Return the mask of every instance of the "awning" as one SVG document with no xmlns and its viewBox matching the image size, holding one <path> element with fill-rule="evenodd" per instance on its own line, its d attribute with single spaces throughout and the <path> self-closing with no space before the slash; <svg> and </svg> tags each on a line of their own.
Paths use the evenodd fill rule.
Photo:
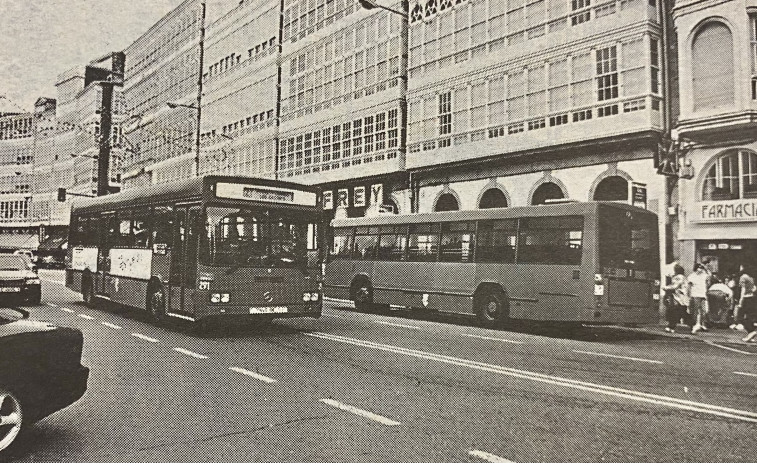
<svg viewBox="0 0 757 463">
<path fill-rule="evenodd" d="M 37 250 L 39 243 L 38 234 L 0 234 L 0 249 L 22 249 Z"/>
<path fill-rule="evenodd" d="M 49 251 L 65 249 L 67 242 L 68 238 L 68 234 L 66 230 L 59 230 L 51 232 L 39 245 L 38 251 Z"/>
</svg>

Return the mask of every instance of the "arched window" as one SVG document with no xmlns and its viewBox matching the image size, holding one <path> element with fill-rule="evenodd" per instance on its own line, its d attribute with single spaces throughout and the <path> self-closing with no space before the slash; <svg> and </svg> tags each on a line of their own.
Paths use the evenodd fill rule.
<svg viewBox="0 0 757 463">
<path fill-rule="evenodd" d="M 453 194 L 449 193 L 444 193 L 438 198 L 433 211 L 439 212 L 444 211 L 452 211 L 459 210 L 459 205 L 457 200 Z"/>
<path fill-rule="evenodd" d="M 607 177 L 600 181 L 595 190 L 593 197 L 595 201 L 628 201 L 628 183 L 626 179 L 618 175 Z"/>
<path fill-rule="evenodd" d="M 505 195 L 500 189 L 496 188 L 491 188 L 484 192 L 484 193 L 481 197 L 479 204 L 480 209 L 508 207 L 507 199 Z"/>
<path fill-rule="evenodd" d="M 745 150 L 725 152 L 719 156 L 706 173 L 702 186 L 702 200 L 710 201 L 739 199 L 744 198 L 757 198 L 757 153 Z"/>
<path fill-rule="evenodd" d="M 537 187 L 533 194 L 531 202 L 532 205 L 539 205 L 546 204 L 546 201 L 552 199 L 562 199 L 565 197 L 561 188 L 553 182 L 546 182 Z"/>
<path fill-rule="evenodd" d="M 694 38 L 692 44 L 692 72 L 694 107 L 694 111 L 733 105 L 734 101 L 734 76 L 733 53 L 733 41 L 730 29 L 724 24 L 720 22 L 710 22 L 701 27 Z"/>
</svg>

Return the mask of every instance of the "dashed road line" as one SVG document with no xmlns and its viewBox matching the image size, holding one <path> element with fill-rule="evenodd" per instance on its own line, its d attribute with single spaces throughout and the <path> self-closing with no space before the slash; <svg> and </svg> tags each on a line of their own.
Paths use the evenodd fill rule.
<svg viewBox="0 0 757 463">
<path fill-rule="evenodd" d="M 60 310 L 69 313 L 75 313 L 75 311 L 69 308 L 61 307 Z"/>
<path fill-rule="evenodd" d="M 734 374 L 746 376 L 753 377 L 757 377 L 757 374 L 753 373 L 741 372 L 735 371 L 737 372 L 733 372 Z"/>
<path fill-rule="evenodd" d="M 471 450 L 467 453 L 470 455 L 492 463 L 514 463 L 514 462 L 505 458 L 489 453 L 477 450 Z"/>
<path fill-rule="evenodd" d="M 199 359 L 208 359 L 208 356 L 196 353 L 192 351 L 186 349 L 175 347 L 177 348 L 173 348 L 174 351 L 181 353 L 185 355 Z"/>
<path fill-rule="evenodd" d="M 757 413 L 753 412 L 672 397 L 615 387 L 519 369 L 437 354 L 396 346 L 381 344 L 363 340 L 319 332 L 311 332 L 304 335 L 341 343 L 355 345 L 382 351 L 469 368 L 531 381 L 603 395 L 655 405 L 728 418 L 757 424 Z"/>
<path fill-rule="evenodd" d="M 85 314 L 81 314 L 81 313 L 77 315 L 80 317 L 89 320 L 93 320 L 96 318 Z"/>
<path fill-rule="evenodd" d="M 122 329 L 122 327 L 118 325 L 117 325 L 107 322 L 102 321 L 101 324 L 107 327 L 118 330 Z"/>
<path fill-rule="evenodd" d="M 505 339 L 501 338 L 491 337 L 482 336 L 470 334 L 462 334 L 463 336 L 480 339 L 487 340 L 497 341 L 502 342 L 516 344 L 524 344 L 524 342 Z"/>
<path fill-rule="evenodd" d="M 157 339 L 153 338 L 143 335 L 139 333 L 131 333 L 131 335 L 135 337 L 152 343 L 156 343 L 161 342 Z"/>
<path fill-rule="evenodd" d="M 321 402 L 338 409 L 349 412 L 354 414 L 380 423 L 386 426 L 397 426 L 403 424 L 401 423 L 371 412 L 364 410 L 330 399 L 320 399 Z"/>
<path fill-rule="evenodd" d="M 45 304 L 51 307 L 58 307 L 58 305 L 50 303 L 47 303 Z"/>
<path fill-rule="evenodd" d="M 416 330 L 423 330 L 423 328 L 421 327 L 411 325 L 401 324 L 383 321 L 376 321 L 376 323 L 380 324 L 387 325 L 404 328 Z"/>
<path fill-rule="evenodd" d="M 627 360 L 643 362 L 655 364 L 663 364 L 664 362 L 656 360 L 647 359 L 631 357 L 615 355 L 611 354 L 595 352 L 578 350 L 573 350 L 573 352 L 578 353 L 606 357 Z"/>
<path fill-rule="evenodd" d="M 235 367 L 229 367 L 230 370 L 247 376 L 251 377 L 269 384 L 278 382 L 276 380 L 243 368 Z"/>
</svg>

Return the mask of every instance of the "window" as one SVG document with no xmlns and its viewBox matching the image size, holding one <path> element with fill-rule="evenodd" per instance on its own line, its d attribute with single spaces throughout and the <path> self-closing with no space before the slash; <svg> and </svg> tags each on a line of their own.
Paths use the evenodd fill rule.
<svg viewBox="0 0 757 463">
<path fill-rule="evenodd" d="M 574 12 L 571 16 L 571 24 L 574 26 L 589 21 L 591 12 L 590 8 L 590 0 L 572 0 L 571 5 L 572 12 Z"/>
<path fill-rule="evenodd" d="M 452 211 L 459 210 L 458 202 L 454 195 L 450 193 L 446 193 L 441 195 L 438 199 L 434 208 L 434 211 L 438 212 L 441 211 Z"/>
<path fill-rule="evenodd" d="M 651 89 L 653 93 L 658 94 L 660 93 L 659 85 L 660 83 L 660 68 L 659 41 L 656 39 L 650 39 L 650 50 L 651 80 Z"/>
<path fill-rule="evenodd" d="M 597 85 L 598 93 L 598 101 L 613 99 L 618 97 L 618 85 L 617 58 L 616 45 L 602 49 L 596 50 Z"/>
<path fill-rule="evenodd" d="M 404 261 L 407 247 L 407 227 L 399 226 L 385 226 L 380 228 L 381 234 L 377 254 L 377 259 L 389 261 Z"/>
<path fill-rule="evenodd" d="M 482 209 L 502 207 L 508 207 L 507 199 L 505 195 L 500 189 L 496 188 L 490 188 L 482 195 L 479 204 L 479 208 Z"/>
<path fill-rule="evenodd" d="M 505 219 L 501 220 L 482 221 L 478 223 L 478 227 L 476 249 L 476 262 L 515 263 L 517 232 L 517 219 Z"/>
<path fill-rule="evenodd" d="M 442 231 L 440 247 L 441 254 L 440 261 L 445 262 L 473 262 L 474 252 L 474 240 L 475 222 L 454 222 L 452 223 L 443 223 L 441 227 Z"/>
<path fill-rule="evenodd" d="M 707 173 L 703 182 L 702 199 L 708 201 L 746 199 L 757 198 L 757 153 L 745 150 L 728 152 L 718 157 Z"/>
<path fill-rule="evenodd" d="M 734 86 L 733 41 L 730 29 L 724 24 L 720 22 L 709 22 L 702 26 L 694 38 L 692 45 L 692 53 L 691 58 L 694 107 L 695 111 L 715 108 L 732 105 L 734 101 Z"/>
<path fill-rule="evenodd" d="M 616 175 L 607 177 L 600 181 L 596 188 L 593 196 L 593 200 L 598 201 L 628 201 L 628 182 L 625 178 Z"/>
<path fill-rule="evenodd" d="M 752 65 L 751 67 L 753 75 L 757 74 L 757 14 L 751 14 L 750 17 L 750 31 L 751 51 Z M 753 95 L 753 99 L 757 99 L 757 92 L 755 89 L 755 84 L 756 80 L 754 77 L 752 80 Z"/>
<path fill-rule="evenodd" d="M 553 182 L 545 182 L 538 186 L 533 194 L 531 202 L 532 205 L 542 205 L 547 203 L 547 200 L 556 199 L 563 199 L 564 195 L 562 189 L 558 185 Z"/>
<path fill-rule="evenodd" d="M 173 224 L 173 208 L 170 206 L 159 206 L 154 208 L 153 212 L 152 235 L 151 243 L 155 246 L 170 246 L 172 241 L 171 240 Z"/>
<path fill-rule="evenodd" d="M 518 261 L 522 263 L 532 263 L 570 265 L 578 265 L 581 261 L 583 231 L 583 217 L 577 216 L 567 216 L 563 217 L 542 217 L 521 219 L 520 223 L 518 257 Z"/>
<path fill-rule="evenodd" d="M 408 246 L 408 261 L 436 261 L 437 257 L 439 241 L 439 224 L 417 224 L 411 225 Z"/>
<path fill-rule="evenodd" d="M 352 240 L 352 229 L 337 229 L 334 233 L 333 244 L 330 251 L 330 256 L 333 258 L 349 258 L 350 256 Z"/>
<path fill-rule="evenodd" d="M 356 230 L 356 234 L 354 240 L 353 258 L 360 260 L 372 260 L 375 256 L 378 244 L 378 232 L 377 227 L 358 227 Z"/>
<path fill-rule="evenodd" d="M 439 135 L 449 135 L 452 131 L 452 97 L 451 92 L 446 92 L 439 95 L 438 121 L 439 131 Z"/>
</svg>

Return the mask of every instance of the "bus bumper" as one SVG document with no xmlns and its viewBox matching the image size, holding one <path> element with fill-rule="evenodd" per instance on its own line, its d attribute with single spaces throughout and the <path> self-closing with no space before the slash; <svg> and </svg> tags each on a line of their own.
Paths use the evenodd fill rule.
<svg viewBox="0 0 757 463">
<path fill-rule="evenodd" d="M 209 317 L 217 318 L 245 316 L 251 318 L 295 318 L 299 317 L 320 318 L 322 311 L 322 303 L 311 304 L 259 305 L 238 305 L 216 304 L 209 305 L 202 309 L 197 311 L 195 317 L 197 320 Z"/>
</svg>

